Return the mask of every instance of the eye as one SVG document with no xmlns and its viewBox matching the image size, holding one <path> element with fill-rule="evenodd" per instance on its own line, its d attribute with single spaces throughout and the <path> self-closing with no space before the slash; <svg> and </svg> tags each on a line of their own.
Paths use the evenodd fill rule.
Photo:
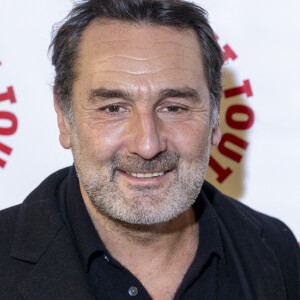
<svg viewBox="0 0 300 300">
<path fill-rule="evenodd" d="M 187 110 L 183 108 L 178 106 L 172 105 L 170 106 L 168 106 L 162 109 L 163 112 L 172 112 L 176 113 L 180 112 L 184 110 Z"/>
<path fill-rule="evenodd" d="M 109 113 L 113 113 L 124 112 L 125 110 L 125 108 L 121 106 L 117 105 L 108 105 L 110 106 L 106 106 L 102 108 L 101 109 L 101 110 Z"/>
</svg>

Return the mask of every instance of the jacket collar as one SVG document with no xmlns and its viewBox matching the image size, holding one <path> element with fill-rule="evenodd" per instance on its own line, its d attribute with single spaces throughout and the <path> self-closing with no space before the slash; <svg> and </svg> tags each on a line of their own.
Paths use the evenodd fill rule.
<svg viewBox="0 0 300 300">
<path fill-rule="evenodd" d="M 236 263 L 236 267 L 239 273 L 242 285 L 248 294 L 250 299 L 255 299 L 282 300 L 287 299 L 284 282 L 279 262 L 271 248 L 266 242 L 264 231 L 264 227 L 258 216 L 265 218 L 262 214 L 254 211 L 235 200 L 222 194 L 209 184 L 205 183 L 202 192 L 203 196 L 207 198 L 212 204 L 218 216 L 224 242 L 229 250 L 229 254 Z"/>
<path fill-rule="evenodd" d="M 19 291 L 25 299 L 30 299 L 34 300 L 43 299 L 95 299 L 90 288 L 85 272 L 77 254 L 64 221 L 60 213 L 56 198 L 56 191 L 58 186 L 68 174 L 70 168 L 66 168 L 51 175 L 35 190 L 28 196 L 20 207 L 11 253 L 12 257 L 17 260 L 34 264 L 32 270 L 18 287 Z"/>
<path fill-rule="evenodd" d="M 64 222 L 60 215 L 59 210 L 56 204 L 56 198 L 55 193 L 56 187 L 63 179 L 67 173 L 67 169 L 57 172 L 50 176 L 39 185 L 25 200 L 20 207 L 13 243 L 11 254 L 12 257 L 32 263 L 37 263 L 42 255 L 46 250 L 54 239 L 60 229 L 64 226 Z"/>
</svg>

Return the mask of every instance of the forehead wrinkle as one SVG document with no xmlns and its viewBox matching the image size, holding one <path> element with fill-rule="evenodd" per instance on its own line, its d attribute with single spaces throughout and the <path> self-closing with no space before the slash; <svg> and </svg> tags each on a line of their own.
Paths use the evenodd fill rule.
<svg viewBox="0 0 300 300">
<path fill-rule="evenodd" d="M 158 41 L 152 40 L 147 42 L 143 41 L 144 42 L 138 42 L 137 39 L 134 38 L 126 40 L 119 40 L 117 39 L 113 41 L 106 41 L 106 40 L 96 43 L 101 48 L 106 48 L 106 45 L 110 46 L 108 47 L 115 46 L 110 44 L 123 44 L 129 48 L 131 47 L 135 49 L 150 49 L 155 48 L 158 44 L 161 45 L 166 45 L 166 48 L 171 45 L 175 45 L 175 46 L 180 48 L 194 50 L 199 48 L 200 50 L 200 46 L 198 43 L 194 45 L 186 45 L 187 41 L 164 41 L 156 40 Z M 131 40 L 135 42 L 134 43 L 130 43 Z M 136 45 L 139 44 L 141 45 Z"/>
<path fill-rule="evenodd" d="M 193 47 L 189 48 L 188 46 L 178 44 L 174 47 L 172 47 L 168 44 L 165 48 L 157 47 L 160 43 L 156 43 L 152 46 L 146 47 L 140 47 L 126 44 L 122 45 L 118 44 L 114 46 L 103 47 L 103 45 L 98 45 L 95 42 L 91 51 L 90 57 L 97 56 L 101 53 L 103 60 L 115 58 L 120 59 L 125 58 L 137 60 L 149 60 L 157 58 L 158 59 L 172 56 L 173 57 L 177 57 L 181 56 L 187 58 L 195 56 L 193 53 L 195 49 Z M 197 48 L 198 57 L 202 58 L 201 50 Z"/>
<path fill-rule="evenodd" d="M 121 71 L 116 69 L 117 70 L 110 69 L 112 70 L 101 71 L 101 73 L 108 73 L 106 74 L 113 73 L 123 74 L 136 75 L 152 75 L 161 73 L 166 72 L 170 70 L 184 71 L 186 72 L 187 70 L 183 68 L 179 67 L 173 67 L 171 68 L 167 68 L 163 70 L 156 71 L 156 70 L 147 71 L 143 70 L 139 71 L 128 71 L 130 70 L 125 71 Z M 100 73 L 98 72 L 100 71 L 96 71 L 92 73 L 89 74 L 91 74 Z"/>
<path fill-rule="evenodd" d="M 191 63 L 193 64 L 199 64 L 202 58 L 201 51 L 199 51 L 199 55 L 195 55 L 192 53 L 187 53 L 185 47 L 185 51 L 181 51 L 181 49 L 175 48 L 170 49 L 170 47 L 165 49 L 161 49 L 157 47 L 146 49 L 140 49 L 136 47 L 132 48 L 130 45 L 130 48 L 126 47 L 120 47 L 110 48 L 102 51 L 102 50 L 98 48 L 93 50 L 93 54 L 89 56 L 94 58 L 98 57 L 98 62 L 100 65 L 106 63 L 118 64 L 119 63 L 144 62 L 148 62 L 152 64 L 156 62 L 160 64 L 166 60 L 170 62 L 171 61 L 174 63 L 188 65 Z M 101 57 L 98 56 L 101 52 Z"/>
<path fill-rule="evenodd" d="M 121 63 L 127 64 L 126 60 L 130 61 L 128 62 L 130 63 L 131 61 L 139 63 L 147 62 L 151 63 L 152 67 L 156 60 L 159 63 L 164 62 L 162 61 L 166 58 L 174 57 L 172 59 L 179 58 L 182 62 L 189 61 L 193 64 L 197 64 L 200 62 L 196 59 L 188 55 L 182 56 L 181 54 L 177 54 L 172 52 L 168 53 L 166 53 L 159 55 L 147 57 L 138 57 L 130 55 L 118 55 L 102 56 L 101 61 L 96 61 L 95 63 L 99 66 L 101 66 L 107 64 L 109 65 L 116 64 L 119 66 L 120 61 L 125 60 Z"/>
<path fill-rule="evenodd" d="M 191 70 L 194 65 L 200 63 L 194 57 L 194 59 L 187 56 L 177 55 L 172 54 L 172 57 L 167 64 L 164 63 L 166 58 L 171 58 L 167 55 L 162 55 L 145 58 L 138 58 L 130 56 L 115 55 L 106 56 L 96 59 L 88 59 L 90 64 L 86 64 L 83 62 L 81 62 L 81 68 L 83 67 L 88 72 L 88 76 L 94 75 L 98 73 L 100 74 L 106 72 L 107 74 L 110 72 L 114 73 L 114 72 L 140 75 L 147 74 L 162 73 L 166 71 L 171 71 L 173 70 L 181 72 L 186 72 Z"/>
</svg>

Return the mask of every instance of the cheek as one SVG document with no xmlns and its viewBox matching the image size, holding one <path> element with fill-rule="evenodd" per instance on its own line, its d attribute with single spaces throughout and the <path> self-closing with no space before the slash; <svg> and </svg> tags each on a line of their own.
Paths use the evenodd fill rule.
<svg viewBox="0 0 300 300">
<path fill-rule="evenodd" d="M 106 161 L 108 160 L 118 152 L 121 146 L 122 140 L 121 142 L 122 133 L 120 132 L 120 128 L 114 130 L 113 126 L 96 126 L 92 127 L 88 126 L 81 130 L 81 148 L 83 152 L 99 160 Z"/>
<path fill-rule="evenodd" d="M 205 152 L 210 145 L 210 141 L 209 128 L 206 126 L 195 126 L 190 124 L 185 126 L 179 126 L 181 127 L 175 126 L 173 127 L 170 135 L 169 144 L 184 158 L 191 159 Z"/>
</svg>

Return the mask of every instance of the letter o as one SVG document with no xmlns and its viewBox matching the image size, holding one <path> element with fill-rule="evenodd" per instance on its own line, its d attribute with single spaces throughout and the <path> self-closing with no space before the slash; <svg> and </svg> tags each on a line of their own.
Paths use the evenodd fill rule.
<svg viewBox="0 0 300 300">
<path fill-rule="evenodd" d="M 228 108 L 228 109 L 226 113 L 226 121 L 229 126 L 234 129 L 243 130 L 244 130 L 248 129 L 252 127 L 254 122 L 254 114 L 253 110 L 249 107 L 244 105 L 233 105 Z M 243 114 L 247 115 L 248 119 L 245 121 L 237 121 L 233 119 L 233 115 L 238 113 L 239 114 Z"/>
<path fill-rule="evenodd" d="M 7 127 L 0 127 L 0 135 L 11 135 L 15 133 L 17 129 L 18 123 L 16 116 L 12 113 L 3 111 L 0 111 L 0 120 L 2 119 L 11 121 L 11 126 L 6 128 Z"/>
</svg>

